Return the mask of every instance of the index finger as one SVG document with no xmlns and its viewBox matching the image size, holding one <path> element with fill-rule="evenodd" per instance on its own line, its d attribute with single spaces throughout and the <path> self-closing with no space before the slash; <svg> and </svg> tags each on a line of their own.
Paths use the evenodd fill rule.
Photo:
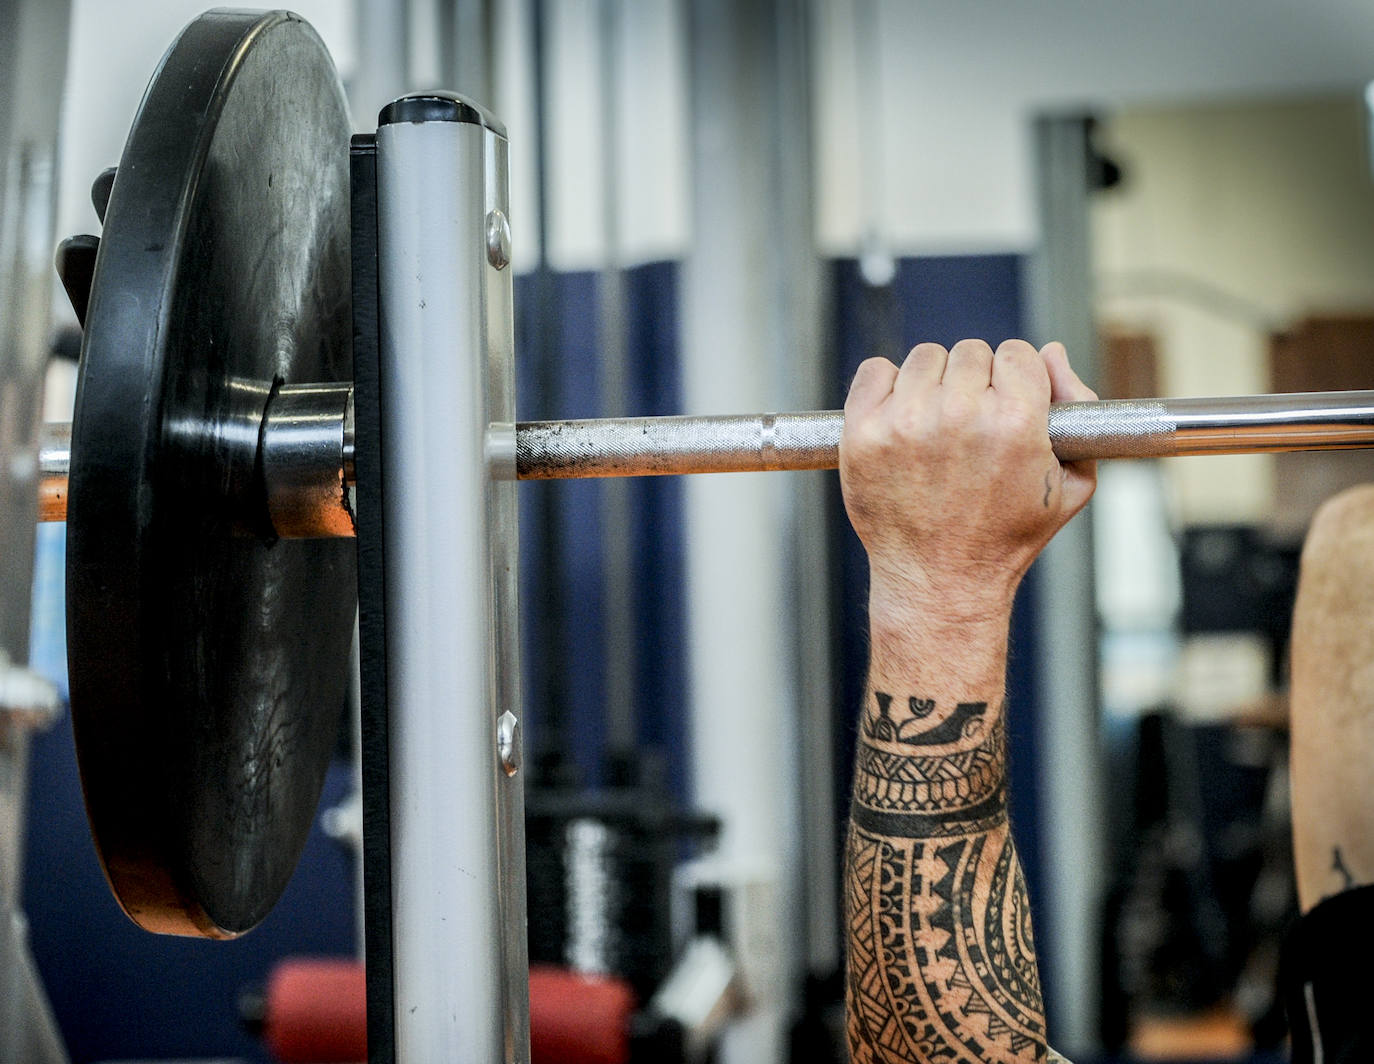
<svg viewBox="0 0 1374 1064">
<path fill-rule="evenodd" d="M 844 406 L 846 417 L 865 414 L 877 407 L 891 394 L 899 369 L 888 359 L 881 357 L 871 357 L 861 363 L 852 382 Z"/>
</svg>

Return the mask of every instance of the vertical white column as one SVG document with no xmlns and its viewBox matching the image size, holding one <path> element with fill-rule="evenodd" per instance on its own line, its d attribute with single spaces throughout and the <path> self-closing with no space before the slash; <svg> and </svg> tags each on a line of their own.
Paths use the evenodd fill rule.
<svg viewBox="0 0 1374 1064">
<path fill-rule="evenodd" d="M 1032 900 L 1042 907 L 1041 965 L 1054 976 L 1047 981 L 1047 1009 L 1056 1046 L 1074 1056 L 1097 1050 L 1098 944 L 1105 846 L 1102 796 L 1105 792 L 1099 750 L 1098 637 L 1094 584 L 1091 506 L 1061 530 L 1036 562 L 1036 646 L 1034 664 L 1039 710 L 1037 741 L 1042 752 L 1039 771 L 1045 898 Z M 1079 374 L 1090 386 L 1096 382 L 1097 356 L 1089 217 L 1091 157 L 1088 120 L 1080 115 L 1039 118 L 1033 125 L 1041 235 L 1027 275 L 1027 299 L 1035 342 L 1064 341 Z"/>
<path fill-rule="evenodd" d="M 412 87 L 409 41 L 412 21 L 408 4 L 399 4 L 391 0 L 352 0 L 353 15 L 357 33 L 356 62 L 348 86 L 350 109 L 356 121 L 374 114 L 389 100 Z"/>
<path fill-rule="evenodd" d="M 798 571 L 808 537 L 825 535 L 813 476 L 791 474 L 765 477 L 734 475 L 691 477 L 686 484 L 694 805 L 723 819 L 719 859 L 696 878 L 717 878 L 727 890 L 726 933 L 736 953 L 752 1008 L 725 1033 L 720 1058 L 727 1064 L 766 1064 L 784 1059 L 793 995 L 804 955 L 808 911 L 819 900 L 801 889 L 799 827 L 803 705 L 814 690 L 814 675 L 800 667 L 804 656 L 817 663 L 828 655 L 827 639 L 801 647 L 809 598 L 803 580 L 824 595 L 829 580 L 822 570 Z M 688 6 L 691 144 L 692 246 L 684 265 L 681 302 L 684 391 L 688 413 L 790 408 L 816 403 L 820 312 L 811 225 L 808 83 L 805 71 L 805 5 L 786 0 L 741 4 L 728 0 L 701 0 Z M 833 864 L 815 875 L 835 875 Z"/>
<path fill-rule="evenodd" d="M 438 94 L 404 98 L 384 109 L 377 136 L 383 479 L 385 486 L 385 603 L 390 731 L 391 829 L 396 1059 L 399 1064 L 528 1060 L 527 958 L 525 954 L 523 832 L 518 758 L 514 483 L 492 478 L 485 446 L 491 424 L 513 422 L 512 339 L 504 134 L 492 119 L 460 98 Z"/>
</svg>

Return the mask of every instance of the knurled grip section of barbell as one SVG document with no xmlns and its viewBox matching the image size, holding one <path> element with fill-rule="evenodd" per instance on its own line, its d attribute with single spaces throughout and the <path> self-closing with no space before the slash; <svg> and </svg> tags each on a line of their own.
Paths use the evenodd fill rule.
<svg viewBox="0 0 1374 1064">
<path fill-rule="evenodd" d="M 523 423 L 515 433 L 515 466 L 519 479 L 549 479 L 834 468 L 838 463 L 838 445 L 843 426 L 842 411 L 777 414 L 606 419 Z"/>
<path fill-rule="evenodd" d="M 694 416 L 524 423 L 514 432 L 514 464 L 519 479 L 550 479 L 836 468 L 844 420 L 842 410 L 801 413 L 702 417 Z M 1162 401 L 1151 400 L 1060 404 L 1051 408 L 1048 419 L 1049 435 L 1056 454 L 1065 461 L 1103 457 L 1154 457 L 1171 454 L 1176 424 Z"/>
<path fill-rule="evenodd" d="M 809 413 L 538 422 L 494 430 L 490 450 L 493 476 L 544 479 L 832 468 L 838 464 L 838 447 L 843 428 L 843 411 Z M 1374 447 L 1374 390 L 1249 396 L 1094 401 L 1053 404 L 1048 411 L 1048 433 L 1055 455 L 1063 461 Z"/>
<path fill-rule="evenodd" d="M 1105 457 L 1124 458 L 1162 457 L 1173 453 L 1178 423 L 1162 400 L 1150 399 L 1055 404 L 1049 411 L 1048 433 L 1055 455 L 1062 461 L 1067 462 Z"/>
</svg>

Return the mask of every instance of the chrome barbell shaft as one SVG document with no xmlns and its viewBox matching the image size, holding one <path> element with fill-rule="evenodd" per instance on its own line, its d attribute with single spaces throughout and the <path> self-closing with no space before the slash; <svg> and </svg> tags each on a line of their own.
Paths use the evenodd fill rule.
<svg viewBox="0 0 1374 1064">
<path fill-rule="evenodd" d="M 844 415 L 842 410 L 791 414 L 661 417 L 520 423 L 514 430 L 515 469 L 519 480 L 836 468 Z M 1119 400 L 1055 404 L 1049 410 L 1048 429 L 1053 449 L 1060 460 L 1173 457 L 1193 455 L 1374 447 L 1374 390 L 1210 398 Z"/>
<path fill-rule="evenodd" d="M 835 468 L 843 422 L 842 410 L 783 414 L 655 417 L 534 422 L 492 427 L 488 449 L 496 476 L 522 479 L 561 479 Z M 1364 448 L 1374 447 L 1374 390 L 1209 398 L 1114 400 L 1051 405 L 1047 419 L 1054 453 L 1063 461 Z M 71 426 L 60 422 L 45 425 L 40 450 L 40 521 L 65 521 Z M 345 440 L 341 483 L 352 486 L 351 431 L 340 428 L 339 438 Z M 352 524 L 322 519 L 318 535 L 338 535 Z M 312 528 L 302 526 L 295 535 L 312 535 Z M 265 436 L 273 434 L 270 418 Z"/>
</svg>

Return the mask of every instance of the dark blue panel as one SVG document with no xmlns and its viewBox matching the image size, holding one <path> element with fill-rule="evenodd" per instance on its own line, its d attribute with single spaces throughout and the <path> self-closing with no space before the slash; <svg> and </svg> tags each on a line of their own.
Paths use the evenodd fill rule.
<svg viewBox="0 0 1374 1064">
<path fill-rule="evenodd" d="M 980 338 L 995 346 L 1003 340 L 1023 336 L 1026 327 L 1021 310 L 1021 258 L 1013 255 L 980 255 L 976 256 L 946 256 L 901 260 L 893 287 L 900 312 L 898 317 L 905 349 L 919 342 L 931 341 L 950 346 L 963 338 Z"/>
<path fill-rule="evenodd" d="M 605 728 L 604 579 L 602 505 L 602 485 L 594 481 L 567 481 L 552 486 L 558 500 L 558 536 L 564 581 L 562 601 L 563 676 L 558 688 L 569 724 L 570 752 L 589 783 L 599 782 Z M 559 274 L 558 281 L 561 312 L 558 320 L 557 385 L 560 418 L 596 417 L 602 410 L 597 319 L 597 277 L 591 273 Z"/>
<path fill-rule="evenodd" d="M 529 742 L 533 750 L 555 749 L 570 761 L 580 782 L 594 786 L 603 780 L 605 741 L 604 579 L 607 549 L 600 482 L 526 484 L 521 490 L 521 624 Z M 685 798 L 686 748 L 684 557 L 681 484 L 669 478 L 645 478 L 630 483 L 630 507 L 636 519 L 629 535 L 635 616 L 639 740 L 664 758 L 673 795 Z M 597 313 L 597 276 L 591 272 L 518 279 L 516 300 L 517 382 L 521 420 L 599 416 L 603 411 Z M 627 409 L 630 414 L 666 414 L 680 412 L 676 264 L 657 262 L 626 271 Z"/>
<path fill-rule="evenodd" d="M 529 749 L 545 759 L 556 755 L 588 782 L 596 778 L 602 731 L 599 707 L 605 684 L 599 634 L 601 627 L 601 551 L 599 485 L 592 482 L 529 483 L 520 489 L 522 665 Z M 589 274 L 558 275 L 552 273 L 516 279 L 515 318 L 518 417 L 523 420 L 592 416 L 599 410 L 599 380 L 595 360 L 595 275 Z"/>
<path fill-rule="evenodd" d="M 670 794 L 681 803 L 687 802 L 689 777 L 687 676 L 686 561 L 683 483 L 680 478 L 649 477 L 630 482 L 630 509 L 638 517 L 631 534 L 631 549 L 634 555 L 637 683 L 639 740 L 663 758 Z M 628 348 L 632 355 L 629 374 L 627 411 L 631 416 L 681 413 L 681 380 L 678 340 L 677 265 L 657 262 L 628 271 L 626 281 Z"/>
<path fill-rule="evenodd" d="M 546 707 L 554 673 L 558 671 L 561 642 L 553 638 L 555 629 L 545 602 L 549 587 L 561 591 L 561 580 L 552 582 L 550 550 L 556 539 L 556 483 L 533 482 L 522 485 L 518 492 L 520 534 L 519 575 L 522 683 L 525 708 L 526 750 L 532 754 L 539 752 L 544 738 L 541 729 L 548 731 L 557 712 Z M 514 278 L 514 321 L 517 416 L 520 420 L 539 420 L 557 416 L 550 408 L 544 393 L 552 390 L 541 365 L 540 350 L 553 343 L 551 327 L 548 338 L 540 334 L 543 317 L 555 322 L 559 311 L 556 288 L 552 282 L 537 275 Z"/>
<path fill-rule="evenodd" d="M 258 929 L 233 942 L 210 942 L 151 935 L 135 927 L 117 907 L 101 873 L 87 829 L 69 728 L 65 724 L 40 738 L 34 748 L 24 905 L 29 919 L 32 950 L 74 1063 L 117 1058 L 228 1056 L 267 1061 L 261 1047 L 240 1029 L 236 1003 L 241 990 L 263 983 L 277 960 L 294 955 L 352 955 L 354 946 L 352 867 L 346 851 L 315 828 L 283 899 Z M 322 809 L 338 804 L 351 790 L 352 772 L 346 764 L 336 763 L 327 776 Z"/>
</svg>

